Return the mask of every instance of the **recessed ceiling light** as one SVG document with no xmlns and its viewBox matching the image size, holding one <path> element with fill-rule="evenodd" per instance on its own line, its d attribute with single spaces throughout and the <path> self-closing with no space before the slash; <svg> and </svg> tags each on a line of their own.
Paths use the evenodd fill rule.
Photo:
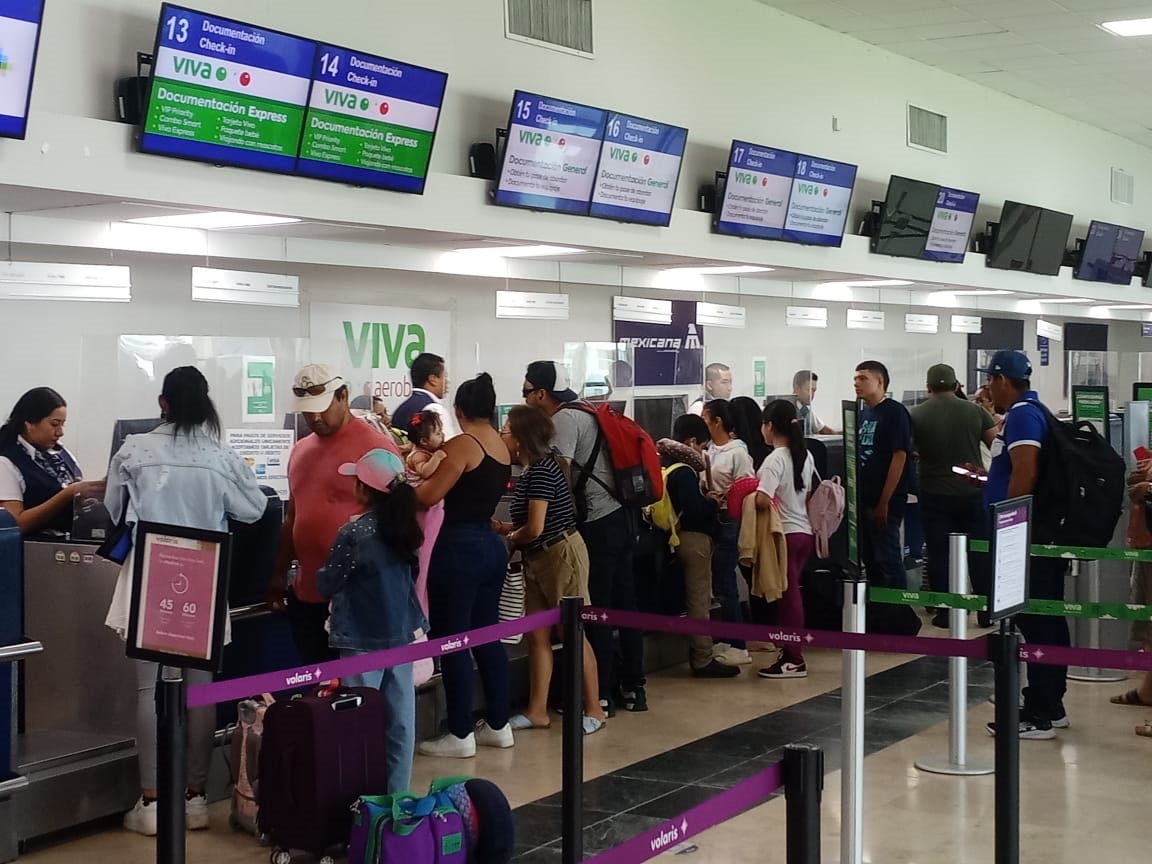
<svg viewBox="0 0 1152 864">
<path fill-rule="evenodd" d="M 964 296 L 980 296 L 1009 295 L 1015 293 L 1010 291 L 991 289 L 963 289 L 959 290 L 947 290 L 936 292 L 938 294 L 946 294 L 957 297 Z"/>
<path fill-rule="evenodd" d="M 1115 35 L 1126 37 L 1132 37 L 1152 35 L 1152 18 L 1143 18 L 1141 19 L 1129 19 L 1100 23 L 1099 27 Z"/>
<path fill-rule="evenodd" d="M 916 284 L 912 281 L 900 280 L 888 280 L 879 279 L 875 280 L 841 281 L 836 281 L 821 283 L 821 287 L 844 287 L 851 288 L 862 287 L 897 287 L 913 285 Z"/>
<path fill-rule="evenodd" d="M 667 268 L 662 272 L 691 275 L 737 275 L 764 272 L 769 272 L 774 268 L 746 265 L 726 265 L 724 266 L 684 267 Z"/>
<path fill-rule="evenodd" d="M 1099 302 L 1095 300 L 1084 298 L 1069 298 L 1048 297 L 1044 298 L 1029 298 L 1033 302 L 1043 304 L 1057 304 L 1061 305 L 1074 304 L 1086 304 Z"/>
<path fill-rule="evenodd" d="M 294 218 L 224 211 L 212 211 L 163 216 L 133 218 L 125 221 L 132 223 L 169 227 L 211 230 L 269 226 L 274 225 L 297 223 L 302 220 Z"/>
<path fill-rule="evenodd" d="M 1117 305 L 1106 305 L 1094 307 L 1097 309 L 1118 310 L 1152 310 L 1152 304 L 1119 304 Z"/>
<path fill-rule="evenodd" d="M 586 250 L 576 248 L 547 245 L 524 245 L 522 246 L 494 247 L 482 247 L 464 248 L 455 250 L 457 254 L 490 256 L 508 258 L 548 257 L 584 253 Z"/>
</svg>

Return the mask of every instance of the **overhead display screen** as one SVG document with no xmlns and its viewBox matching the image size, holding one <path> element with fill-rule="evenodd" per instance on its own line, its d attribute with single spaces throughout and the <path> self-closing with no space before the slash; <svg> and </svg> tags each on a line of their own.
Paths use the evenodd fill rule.
<svg viewBox="0 0 1152 864">
<path fill-rule="evenodd" d="M 935 209 L 939 200 L 940 188 L 934 184 L 893 175 L 889 182 L 879 227 L 871 241 L 871 252 L 895 257 L 920 258 L 924 255 L 929 235 L 933 226 Z"/>
<path fill-rule="evenodd" d="M 0 137 L 24 138 L 26 134 L 27 117 L 34 75 L 44 4 L 43 0 L 8 0 L 0 5 Z"/>
<path fill-rule="evenodd" d="M 1101 222 L 1093 220 L 1084 245 L 1079 265 L 1074 274 L 1077 279 L 1127 285 L 1133 277 L 1135 263 L 1140 257 L 1144 234 L 1142 230 Z"/>
<path fill-rule="evenodd" d="M 157 40 L 151 93 L 140 145 L 144 152 L 289 173 L 294 171 L 316 55 L 315 42 L 216 16 L 209 16 L 167 3 L 162 8 Z"/>
<path fill-rule="evenodd" d="M 923 256 L 925 259 L 951 263 L 963 263 L 967 249 L 979 200 L 979 194 L 944 187 L 940 187 Z"/>
<path fill-rule="evenodd" d="M 502 169 L 495 197 L 496 204 L 587 215 L 608 112 L 587 106 L 516 90 L 514 96 Z"/>
<path fill-rule="evenodd" d="M 724 196 L 716 226 L 719 233 L 748 237 L 777 240 L 782 239 L 791 189 L 796 172 L 798 157 L 795 153 L 734 140 L 730 154 Z"/>
<path fill-rule="evenodd" d="M 592 216 L 665 227 L 669 225 L 687 138 L 687 129 L 618 113 L 609 113 L 607 122 L 590 210 Z"/>
<path fill-rule="evenodd" d="M 986 260 L 987 266 L 999 269 L 1020 270 L 1043 275 L 1058 275 L 1073 220 L 1072 215 L 1007 200 L 1003 208 L 994 244 Z"/>
<path fill-rule="evenodd" d="M 802 155 L 798 160 L 783 232 L 783 239 L 805 244 L 837 247 L 841 245 L 857 171 L 855 165 Z"/>
<path fill-rule="evenodd" d="M 302 175 L 408 192 L 423 193 L 437 125 L 447 83 L 447 74 L 329 45 L 317 46 L 312 86 L 296 170 Z"/>
</svg>

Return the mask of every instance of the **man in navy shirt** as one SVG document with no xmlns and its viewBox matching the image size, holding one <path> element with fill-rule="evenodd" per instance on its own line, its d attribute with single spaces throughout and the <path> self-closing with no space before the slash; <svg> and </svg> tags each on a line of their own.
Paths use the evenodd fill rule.
<svg viewBox="0 0 1152 864">
<path fill-rule="evenodd" d="M 980 370 L 989 376 L 987 387 L 998 409 L 1007 411 L 1002 429 L 991 445 L 992 462 L 988 472 L 984 501 L 988 505 L 1034 493 L 1041 468 L 1040 454 L 1047 437 L 1047 415 L 1030 383 L 1032 368 L 1027 356 L 1018 351 L 1004 350 L 995 353 L 988 367 Z M 1065 728 L 1069 725 L 1063 704 L 1066 687 L 1067 667 L 1033 663 L 1028 665 L 1028 685 L 1024 690 L 1024 708 L 1021 714 L 1019 734 L 1022 739 L 1051 739 L 1056 737 L 1054 728 Z M 1032 557 L 1030 599 L 1063 600 L 1067 560 Z M 1025 614 L 1017 617 L 1018 626 L 1026 641 L 1038 645 L 1070 646 L 1070 635 L 1067 621 L 1064 617 Z M 996 734 L 995 723 L 988 723 L 988 732 Z"/>
<path fill-rule="evenodd" d="M 886 397 L 890 381 L 887 367 L 876 361 L 867 361 L 857 365 L 854 380 L 856 394 L 866 405 L 860 416 L 858 434 L 859 474 L 859 500 L 862 512 L 859 528 L 860 555 L 870 582 L 879 587 L 906 588 L 900 531 L 907 504 L 908 474 L 908 457 L 912 447 L 912 431 L 909 413 L 903 405 Z"/>
</svg>

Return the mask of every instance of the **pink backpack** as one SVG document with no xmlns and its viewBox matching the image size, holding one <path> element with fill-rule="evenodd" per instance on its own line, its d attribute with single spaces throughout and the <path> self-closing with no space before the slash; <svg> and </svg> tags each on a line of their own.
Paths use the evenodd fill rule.
<svg viewBox="0 0 1152 864">
<path fill-rule="evenodd" d="M 811 493 L 806 503 L 806 509 L 815 539 L 817 557 L 823 559 L 829 558 L 829 541 L 840 525 L 844 516 L 846 496 L 840 477 L 836 476 L 829 480 L 821 480 Z M 814 472 L 818 480 L 820 475 Z"/>
</svg>

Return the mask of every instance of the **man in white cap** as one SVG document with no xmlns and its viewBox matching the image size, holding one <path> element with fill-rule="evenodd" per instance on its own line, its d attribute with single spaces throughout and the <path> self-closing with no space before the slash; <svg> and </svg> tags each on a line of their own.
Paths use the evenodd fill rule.
<svg viewBox="0 0 1152 864">
<path fill-rule="evenodd" d="M 334 659 L 338 653 L 329 648 L 325 626 L 329 606 L 316 587 L 316 572 L 324 565 L 340 527 L 364 510 L 355 498 L 355 480 L 337 473 L 342 464 L 358 461 L 364 454 L 378 447 L 400 455 L 393 441 L 366 422 L 357 421 L 351 411 L 348 384 L 332 366 L 321 363 L 304 366 L 293 381 L 294 410 L 301 413 L 314 434 L 300 440 L 292 451 L 287 469 L 290 495 L 275 566 L 269 588 L 269 601 L 275 609 L 287 609 L 295 644 L 305 665 Z M 290 590 L 286 590 L 286 575 L 293 560 L 299 562 L 299 572 Z"/>
</svg>

